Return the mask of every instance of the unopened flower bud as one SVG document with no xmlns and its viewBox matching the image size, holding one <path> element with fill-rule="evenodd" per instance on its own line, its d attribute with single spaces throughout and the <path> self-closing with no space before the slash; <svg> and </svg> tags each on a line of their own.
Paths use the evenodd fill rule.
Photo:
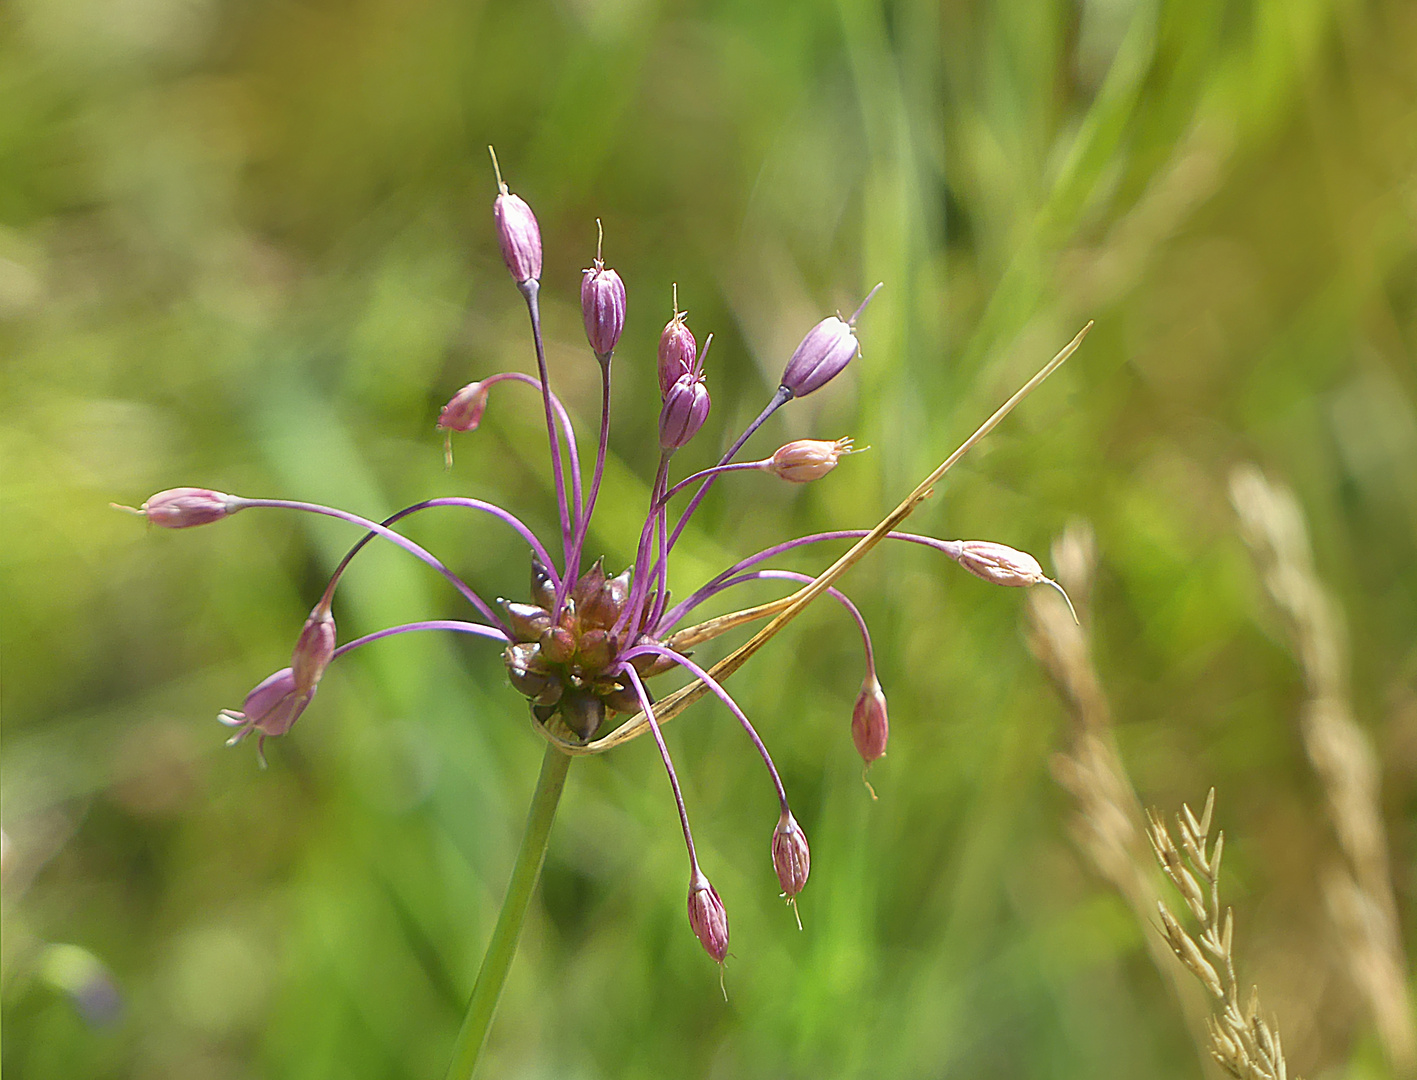
<svg viewBox="0 0 1417 1080">
<path fill-rule="evenodd" d="M 135 511 L 145 516 L 150 523 L 167 528 L 184 528 L 207 524 L 222 519 L 242 509 L 242 499 L 209 489 L 183 487 L 167 490 L 153 495 Z M 130 511 L 130 507 L 118 507 Z"/>
<path fill-rule="evenodd" d="M 225 725 L 239 729 L 228 740 L 228 745 L 235 745 L 253 731 L 259 731 L 262 737 L 283 735 L 290 729 L 314 696 L 315 688 L 299 691 L 292 668 L 284 668 L 268 677 L 249 692 L 240 711 L 222 710 L 218 718 Z"/>
<path fill-rule="evenodd" d="M 881 286 L 877 284 L 848 322 L 834 316 L 824 319 L 811 329 L 799 345 L 785 368 L 780 385 L 795 397 L 804 396 L 819 388 L 840 373 L 859 352 L 859 344 L 855 335 L 856 320 Z"/>
<path fill-rule="evenodd" d="M 762 465 L 763 469 L 791 482 L 804 483 L 819 479 L 834 469 L 841 456 L 852 453 L 853 441 L 848 437 L 831 442 L 820 440 L 796 440 L 781 447 Z"/>
<path fill-rule="evenodd" d="M 620 617 L 628 600 L 631 581 L 631 570 L 627 569 L 618 576 L 605 579 L 598 590 L 577 605 L 577 615 L 583 626 L 607 629 L 613 627 Z"/>
<path fill-rule="evenodd" d="M 833 315 L 823 320 L 810 330 L 793 354 L 784 371 L 780 384 L 797 397 L 802 397 L 819 388 L 842 371 L 858 353 L 859 346 L 852 327 Z"/>
<path fill-rule="evenodd" d="M 436 428 L 450 431 L 469 432 L 477 429 L 485 409 L 490 387 L 475 381 L 461 388 L 442 409 L 436 424 Z"/>
<path fill-rule="evenodd" d="M 704 948 L 715 961 L 722 964 L 727 954 L 729 934 L 725 908 L 716 891 L 702 872 L 696 869 L 691 882 L 688 898 L 688 916 L 691 927 Z"/>
<path fill-rule="evenodd" d="M 852 722 L 852 734 L 854 743 L 865 765 L 870 765 L 885 754 L 889 730 L 886 700 L 879 683 L 873 675 L 868 675 L 864 681 L 853 709 Z"/>
<path fill-rule="evenodd" d="M 520 197 L 510 193 L 504 183 L 494 202 L 494 216 L 499 244 L 505 262 L 518 286 L 530 280 L 539 281 L 542 270 L 542 246 L 538 223 L 529 205 Z"/>
<path fill-rule="evenodd" d="M 676 311 L 663 329 L 658 348 L 658 377 L 662 398 L 667 398 L 671 390 L 681 377 L 694 371 L 697 358 L 697 345 L 696 340 L 684 321 L 686 313 L 678 312 L 676 303 Z"/>
<path fill-rule="evenodd" d="M 561 699 L 559 709 L 562 720 L 568 728 L 582 740 L 589 740 L 605 721 L 605 704 L 600 698 L 578 690 L 574 690 L 566 693 Z"/>
<path fill-rule="evenodd" d="M 583 271 L 581 298 L 584 323 L 588 340 L 594 352 L 603 362 L 615 348 L 623 329 L 626 311 L 626 289 L 616 270 L 605 268 L 598 255 L 592 267 Z"/>
<path fill-rule="evenodd" d="M 1009 587 L 1024 587 L 1045 584 L 1056 590 L 1063 598 L 1075 622 L 1078 618 L 1070 598 L 1062 585 L 1046 576 L 1036 558 L 1025 552 L 990 541 L 947 541 L 942 544 L 943 550 L 963 568 L 978 577 L 993 584 Z"/>
<path fill-rule="evenodd" d="M 666 451 L 677 450 L 688 442 L 700 430 L 708 415 L 711 403 L 708 390 L 700 375 L 692 372 L 681 376 L 670 388 L 665 398 L 659 424 L 659 437 L 661 448 Z"/>
<path fill-rule="evenodd" d="M 790 902 L 800 893 L 808 878 L 810 866 L 810 852 L 805 835 L 790 811 L 783 811 L 772 837 L 772 853 L 773 863 L 783 890 L 783 894 Z"/>
<path fill-rule="evenodd" d="M 295 685 L 300 692 L 313 691 L 320 681 L 333 656 L 336 640 L 336 627 L 330 610 L 323 600 L 311 611 L 303 627 L 292 656 L 292 668 Z"/>
</svg>

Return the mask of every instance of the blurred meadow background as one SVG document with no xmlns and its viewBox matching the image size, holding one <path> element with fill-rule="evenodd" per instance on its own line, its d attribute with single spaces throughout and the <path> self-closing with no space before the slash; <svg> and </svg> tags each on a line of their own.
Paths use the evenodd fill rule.
<svg viewBox="0 0 1417 1080">
<path fill-rule="evenodd" d="M 355 530 L 271 510 L 176 534 L 109 509 L 179 484 L 332 503 L 372 517 L 446 493 L 501 499 L 545 536 L 556 516 L 534 396 L 502 391 L 445 473 L 436 410 L 467 380 L 534 363 L 524 310 L 496 249 L 487 143 L 540 219 L 547 257 L 542 294 L 552 376 L 593 447 L 599 372 L 581 334 L 578 286 L 603 219 L 606 258 L 628 285 L 606 489 L 589 548 L 627 564 L 656 460 L 654 350 L 675 283 L 699 339 L 712 330 L 710 422 L 675 467 L 704 468 L 762 406 L 801 334 L 885 281 L 861 325 L 864 356 L 825 390 L 782 411 L 748 448 L 849 434 L 871 449 L 805 489 L 744 475 L 719 485 L 683 542 L 670 585 L 681 596 L 734 559 L 800 531 L 872 525 L 1089 318 L 1097 325 L 1078 354 L 937 488 L 912 528 L 1022 547 L 1077 584 L 1090 652 L 1049 649 L 1044 599 L 986 585 L 928 551 L 879 548 L 842 582 L 872 625 L 894 730 L 868 797 L 848 729 L 862 668 L 859 639 L 838 607 L 816 604 L 730 682 L 774 753 L 814 854 L 798 932 L 767 857 L 777 807 L 758 760 L 728 714 L 707 700 L 667 727 L 702 855 L 733 926 L 725 998 L 683 915 L 687 868 L 669 790 L 649 739 L 573 766 L 543 879 L 480 1074 L 489 1077 L 1218 1077 L 1197 1039 L 1201 1002 L 1160 938 L 1139 809 L 1217 800 L 1238 967 L 1283 1033 L 1291 1075 L 1411 1077 L 1417 671 L 1417 6 L 1405 0 L 1074 0 L 691 4 L 642 0 L 12 0 L 0 9 L 0 465 L 3 470 L 3 1069 L 21 1078 L 439 1077 L 502 897 L 542 749 L 492 647 L 416 634 L 365 649 L 332 666 L 317 700 L 259 771 L 252 746 L 227 751 L 215 715 L 286 660 L 301 623 Z M 356 561 L 335 602 L 341 639 L 416 618 L 464 617 L 458 597 L 410 558 L 374 545 Z M 487 594 L 524 598 L 527 552 L 496 524 L 437 511 L 409 530 Z M 825 568 L 839 545 L 783 561 L 799 571 Z"/>
</svg>

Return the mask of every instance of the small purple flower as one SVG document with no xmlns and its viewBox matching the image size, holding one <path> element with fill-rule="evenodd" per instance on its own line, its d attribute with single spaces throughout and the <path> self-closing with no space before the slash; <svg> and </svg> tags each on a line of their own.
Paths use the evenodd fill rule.
<svg viewBox="0 0 1417 1080">
<path fill-rule="evenodd" d="M 670 389 L 664 400 L 659 423 L 659 438 L 661 449 L 670 452 L 679 449 L 689 442 L 703 426 L 711 407 L 710 395 L 701 376 L 695 373 L 681 375 Z"/>
<path fill-rule="evenodd" d="M 511 193 L 497 171 L 497 185 L 500 193 L 494 198 L 494 219 L 499 245 L 505 262 L 515 282 L 520 286 L 530 281 L 539 282 L 542 271 L 542 245 L 538 222 L 529 205 L 520 197 Z M 497 167 L 495 152 L 490 148 L 495 171 Z"/>
<path fill-rule="evenodd" d="M 720 965 L 725 961 L 729 942 L 729 932 L 725 908 L 717 892 L 702 873 L 696 870 L 692 877 L 688 897 L 688 914 L 690 925 L 706 952 Z"/>
<path fill-rule="evenodd" d="M 696 371 L 697 359 L 697 342 L 685 322 L 688 313 L 678 311 L 676 287 L 674 313 L 661 333 L 657 355 L 657 368 L 661 398 L 668 396 L 671 389 L 681 377 Z"/>
<path fill-rule="evenodd" d="M 313 698 L 315 691 L 314 686 L 304 691 L 298 690 L 292 669 L 287 667 L 276 672 L 261 682 L 247 694 L 241 711 L 220 710 L 219 721 L 238 730 L 226 741 L 228 746 L 238 744 L 254 731 L 259 732 L 262 748 L 265 738 L 286 734 Z"/>
<path fill-rule="evenodd" d="M 781 385 L 794 397 L 802 397 L 818 389 L 837 375 L 859 354 L 860 349 L 855 333 L 856 320 L 881 286 L 877 285 L 865 299 L 850 320 L 844 321 L 835 316 L 824 319 L 811 329 L 794 352 L 782 374 Z"/>
<path fill-rule="evenodd" d="M 475 380 L 461 388 L 442 409 L 435 426 L 439 429 L 448 431 L 467 432 L 476 430 L 480 423 L 485 410 L 491 385 Z"/>
<path fill-rule="evenodd" d="M 783 811 L 772 837 L 772 859 L 784 896 L 792 903 L 805 886 L 810 870 L 810 852 L 805 835 L 790 811 Z"/>
<path fill-rule="evenodd" d="M 626 289 L 616 270 L 605 268 L 600 252 L 598 242 L 597 254 L 592 267 L 583 271 L 581 290 L 582 313 L 588 341 L 598 358 L 605 364 L 619 340 L 625 323 L 626 307 Z"/>
<path fill-rule="evenodd" d="M 874 675 L 869 675 L 863 683 L 853 708 L 851 728 L 853 740 L 859 754 L 867 767 L 885 755 L 889 731 L 886 699 L 878 682 Z"/>
</svg>

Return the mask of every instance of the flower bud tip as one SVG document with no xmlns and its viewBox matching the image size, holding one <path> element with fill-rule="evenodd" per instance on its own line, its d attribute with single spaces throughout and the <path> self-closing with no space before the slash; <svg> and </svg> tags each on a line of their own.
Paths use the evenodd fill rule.
<svg viewBox="0 0 1417 1080">
<path fill-rule="evenodd" d="M 821 478 L 834 469 L 841 457 L 855 452 L 851 438 L 842 438 L 832 442 L 821 440 L 797 440 L 784 445 L 762 464 L 762 468 L 789 482 L 804 483 Z"/>
<path fill-rule="evenodd" d="M 867 674 L 853 708 L 851 729 L 854 743 L 866 767 L 885 755 L 889 731 L 887 703 L 879 683 L 873 674 Z"/>
<path fill-rule="evenodd" d="M 796 898 L 806 883 L 810 869 L 810 850 L 803 831 L 789 810 L 784 810 L 773 833 L 771 850 L 773 863 L 783 890 L 783 895 L 796 912 Z M 798 914 L 798 925 L 801 930 L 801 920 Z"/>
</svg>

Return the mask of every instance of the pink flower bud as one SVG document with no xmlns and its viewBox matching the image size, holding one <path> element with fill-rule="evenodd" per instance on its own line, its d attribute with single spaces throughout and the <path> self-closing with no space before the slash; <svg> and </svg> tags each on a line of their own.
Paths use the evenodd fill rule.
<svg viewBox="0 0 1417 1080">
<path fill-rule="evenodd" d="M 673 316 L 663 329 L 658 348 L 658 377 L 662 398 L 667 398 L 672 388 L 681 377 L 694 372 L 697 356 L 697 342 L 684 321 L 686 313 L 680 312 L 676 310 Z"/>
<path fill-rule="evenodd" d="M 886 699 L 879 684 L 874 675 L 870 675 L 864 680 L 853 709 L 852 722 L 852 733 L 854 744 L 867 767 L 885 754 L 889 730 Z"/>
<path fill-rule="evenodd" d="M 228 741 L 228 745 L 236 745 L 253 731 L 259 731 L 262 737 L 283 735 L 288 731 L 311 701 L 315 692 L 314 687 L 302 692 L 297 687 L 292 668 L 284 668 L 265 679 L 248 693 L 241 711 L 222 710 L 218 717 L 222 723 L 238 729 Z"/>
<path fill-rule="evenodd" d="M 881 286 L 877 284 L 849 320 L 844 321 L 835 316 L 823 320 L 810 330 L 799 345 L 785 368 L 780 384 L 795 397 L 804 396 L 819 388 L 840 373 L 859 352 L 859 345 L 855 336 L 854 324 Z"/>
<path fill-rule="evenodd" d="M 583 270 L 581 297 L 584 323 L 588 340 L 593 350 L 602 361 L 614 350 L 623 330 L 626 310 L 626 290 L 620 277 L 614 269 L 605 269 L 598 256 L 592 269 Z"/>
<path fill-rule="evenodd" d="M 330 610 L 323 600 L 311 612 L 303 627 L 292 656 L 292 668 L 295 687 L 302 692 L 313 691 L 320 681 L 333 656 L 336 640 L 336 627 Z"/>
<path fill-rule="evenodd" d="M 790 811 L 783 811 L 772 837 L 772 853 L 773 863 L 786 898 L 791 902 L 800 893 L 808 878 L 810 866 L 810 852 L 805 835 Z"/>
<path fill-rule="evenodd" d="M 840 457 L 852 452 L 853 442 L 849 437 L 832 442 L 817 440 L 796 440 L 781 447 L 761 466 L 784 480 L 800 483 L 808 482 L 821 478 L 834 469 Z"/>
<path fill-rule="evenodd" d="M 475 381 L 461 388 L 442 409 L 436 425 L 437 428 L 450 431 L 469 432 L 477 429 L 486 407 L 490 387 Z"/>
<path fill-rule="evenodd" d="M 785 368 L 781 382 L 795 397 L 804 396 L 819 388 L 842 371 L 859 352 L 859 346 L 852 327 L 833 315 L 814 326 L 799 345 Z"/>
<path fill-rule="evenodd" d="M 499 244 L 505 262 L 515 281 L 520 285 L 530 280 L 539 281 L 542 270 L 542 246 L 538 223 L 529 205 L 521 197 L 509 193 L 506 186 L 502 185 L 501 192 L 494 201 L 494 216 Z"/>
<path fill-rule="evenodd" d="M 688 916 L 691 927 L 704 948 L 715 961 L 722 964 L 727 954 L 729 934 L 725 908 L 716 891 L 702 873 L 696 869 L 691 882 L 688 898 Z"/>
<path fill-rule="evenodd" d="M 661 448 L 666 451 L 676 450 L 686 444 L 702 428 L 710 409 L 710 396 L 701 376 L 695 373 L 681 375 L 670 389 L 665 398 L 659 423 L 659 437 Z"/>
<path fill-rule="evenodd" d="M 164 491 L 156 494 L 143 503 L 137 512 L 146 517 L 150 523 L 173 529 L 199 526 L 223 519 L 242 508 L 242 499 L 208 489 L 183 487 Z"/>
</svg>

